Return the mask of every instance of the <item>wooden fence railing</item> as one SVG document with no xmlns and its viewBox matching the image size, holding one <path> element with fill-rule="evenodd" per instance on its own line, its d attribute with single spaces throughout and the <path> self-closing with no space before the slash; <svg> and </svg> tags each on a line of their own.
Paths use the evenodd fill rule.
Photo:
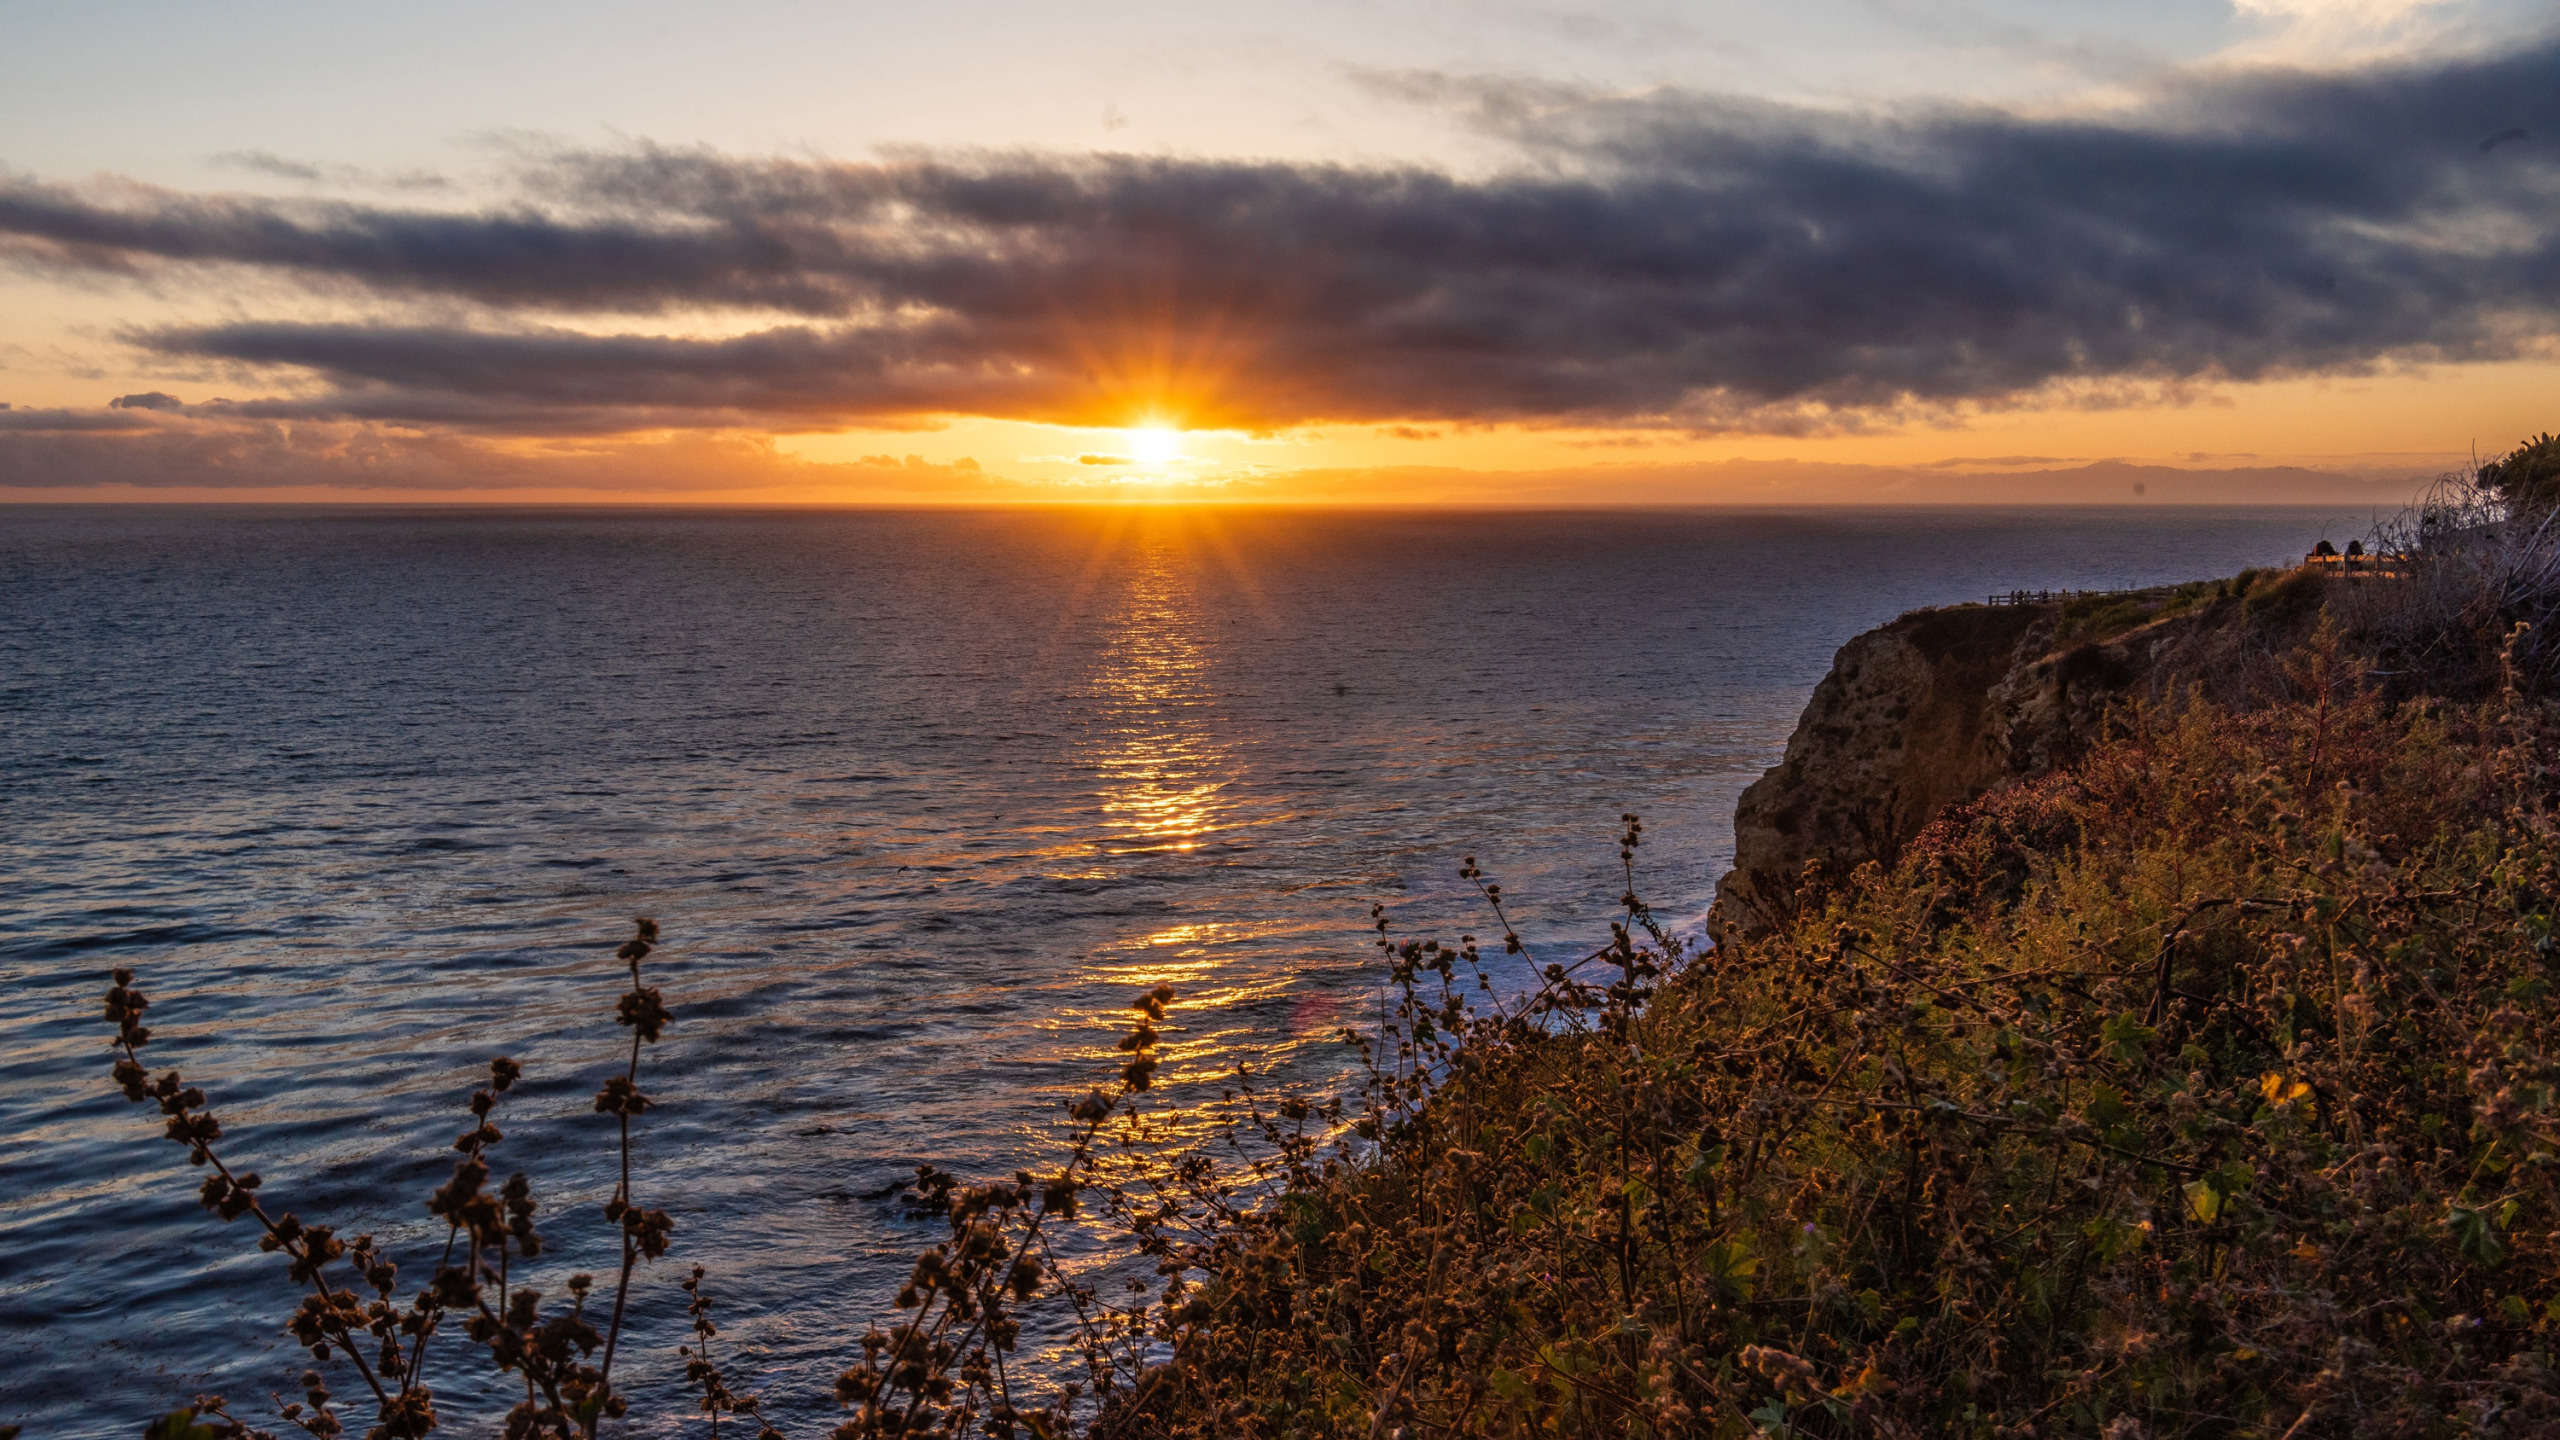
<svg viewBox="0 0 2560 1440">
<path fill-rule="evenodd" d="M 2051 604 L 2079 599 L 2115 597 L 2148 593 L 2140 590 L 2019 590 L 1990 594 L 1985 602 L 1991 605 Z"/>
<path fill-rule="evenodd" d="M 2396 579 L 2409 577 L 2414 568 L 2406 555 L 2384 553 L 2378 554 L 2307 556 L 2303 564 L 2333 579 Z M 1996 605 L 2054 604 L 2075 600 L 2138 595 L 2155 592 L 2141 589 L 2019 589 L 1987 595 L 1985 604 Z"/>
<path fill-rule="evenodd" d="M 2306 565 L 2334 577 L 2370 578 L 2398 578 L 2410 568 L 2409 556 L 2389 553 L 2369 553 L 2354 555 L 2312 555 L 2305 558 Z"/>
</svg>

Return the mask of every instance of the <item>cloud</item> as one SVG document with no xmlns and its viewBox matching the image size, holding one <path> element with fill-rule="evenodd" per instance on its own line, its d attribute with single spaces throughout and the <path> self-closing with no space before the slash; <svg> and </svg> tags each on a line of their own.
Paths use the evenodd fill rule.
<svg viewBox="0 0 2560 1440">
<path fill-rule="evenodd" d="M 2234 0 L 2234 6 L 2240 13 L 2317 23 L 2372 27 L 2385 26 L 2405 20 L 2420 11 L 2447 3 L 2447 0 Z"/>
<path fill-rule="evenodd" d="M 2225 59 L 2344 62 L 2443 50 L 2453 45 L 2485 46 L 2488 36 L 2504 28 L 2498 5 L 2458 4 L 2453 0 L 2232 0 L 2234 11 L 2243 19 L 2257 21 L 2256 33 L 2226 52 Z"/>
<path fill-rule="evenodd" d="M 384 174 L 349 165 L 299 161 L 263 150 L 226 151 L 208 157 L 208 164 L 239 169 L 306 184 L 413 191 L 446 191 L 455 188 L 449 178 L 432 172 L 414 169 Z"/>
<path fill-rule="evenodd" d="M 1409 82 L 1521 146 L 1519 169 L 1474 179 L 1431 170 L 1120 156 L 925 154 L 865 163 L 743 158 L 699 150 L 558 151 L 529 162 L 508 205 L 477 212 L 0 179 L 0 247 L 20 264 L 105 271 L 240 266 L 367 298 L 382 319 L 355 323 L 283 317 L 127 332 L 162 360 L 264 368 L 277 397 L 232 407 L 242 421 L 344 420 L 532 436 L 680 428 L 822 429 L 951 413 L 1116 426 L 1153 412 L 1198 425 L 1549 423 L 1777 433 L 1870 428 L 2022 404 L 2109 403 L 2212 383 L 2540 353 L 2560 329 L 2560 155 L 2530 143 L 2479 149 L 2483 135 L 2560 125 L 2560 40 L 2506 54 L 2323 71 L 2261 68 L 2176 75 L 2121 113 L 2047 116 L 1970 106 L 1856 115 L 1676 91 L 1621 98 L 1487 83 Z"/>
<path fill-rule="evenodd" d="M 293 160 L 265 150 L 224 151 L 208 158 L 212 164 L 251 171 L 285 179 L 317 183 L 334 177 L 329 171 L 314 163 Z"/>
<path fill-rule="evenodd" d="M 15 410 L 0 404 L 0 498 L 73 498 L 87 491 L 209 499 L 250 492 L 287 496 L 329 493 L 414 498 L 513 491 L 557 500 L 597 496 L 921 503 L 1058 500 L 1126 492 L 1138 477 L 1107 467 L 1082 480 L 1042 482 L 987 472 L 973 458 L 938 464 L 915 455 L 869 454 L 851 462 L 817 462 L 784 452 L 768 438 L 727 434 L 612 436 L 528 442 L 360 422 L 256 419 L 205 405 L 183 412 L 94 409 Z M 2274 466 L 2175 467 L 1998 455 L 1903 466 L 1753 459 L 1487 471 L 1428 465 L 1291 469 L 1259 466 L 1197 476 L 1179 493 L 1206 499 L 1374 504 L 1586 505 L 1596 493 L 1638 504 L 1814 504 L 2071 503 L 2117 504 L 2344 503 L 2393 510 L 2424 487 L 2423 465 L 2392 458 L 2332 470 Z"/>
<path fill-rule="evenodd" d="M 2391 514 L 2426 489 L 2430 479 L 2405 468 L 2314 469 L 2283 466 L 2188 468 L 2106 461 L 2020 469 L 1925 467 L 1736 458 L 1714 462 L 1609 465 L 1492 472 L 1426 465 L 1295 470 L 1229 477 L 1219 498 L 1241 501 L 1284 499 L 1354 504 L 1588 505 L 1596 492 L 1630 504 L 1807 505 L 2063 504 L 2128 505 L 2329 504 Z"/>
<path fill-rule="evenodd" d="M 142 414 L 118 411 L 111 407 L 89 409 L 65 407 L 23 408 L 0 405 L 0 436 L 50 435 L 48 436 L 141 431 L 152 428 L 149 419 Z"/>
<path fill-rule="evenodd" d="M 183 402 L 176 397 L 165 392 L 151 391 L 120 396 L 108 402 L 110 409 L 177 410 L 183 408 Z"/>
<path fill-rule="evenodd" d="M 529 444 L 352 422 L 318 423 L 107 410 L 0 409 L 0 492 L 66 492 L 112 485 L 146 492 L 317 489 L 419 493 L 523 489 L 629 495 L 784 490 L 805 498 L 934 501 L 1022 498 L 1022 486 L 984 472 L 973 459 L 938 465 L 917 457 L 867 456 L 853 463 L 815 462 L 788 455 L 763 438 L 732 435 L 683 435 Z"/>
</svg>

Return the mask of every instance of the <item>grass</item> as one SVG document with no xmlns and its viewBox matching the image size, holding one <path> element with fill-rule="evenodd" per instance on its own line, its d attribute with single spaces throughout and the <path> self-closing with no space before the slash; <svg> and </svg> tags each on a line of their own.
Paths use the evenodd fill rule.
<svg viewBox="0 0 2560 1440">
<path fill-rule="evenodd" d="M 2298 603 L 2306 593 L 2316 600 L 2321 578 L 2308 572 L 2252 568 L 2228 578 L 2189 582 L 2128 593 L 2077 596 L 2061 602 L 2053 638 L 2054 648 L 2101 643 L 2154 622 L 2209 607 L 2221 601 L 2239 598 L 2253 615 L 2264 613 L 2272 606 Z"/>
</svg>

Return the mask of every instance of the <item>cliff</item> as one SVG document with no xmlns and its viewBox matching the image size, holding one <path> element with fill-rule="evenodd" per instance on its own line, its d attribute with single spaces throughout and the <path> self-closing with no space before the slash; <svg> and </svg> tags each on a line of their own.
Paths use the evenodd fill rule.
<svg viewBox="0 0 2560 1440">
<path fill-rule="evenodd" d="M 2298 645 L 2319 612 L 2325 581 L 2305 571 L 2165 588 L 2133 595 L 2016 606 L 1968 605 L 1918 610 L 1848 641 L 1813 694 L 1779 763 L 1745 791 L 1736 807 L 1736 863 L 1720 883 L 1707 928 L 1717 941 L 1765 934 L 1794 913 L 1803 884 L 1839 880 L 1866 861 L 1888 863 L 1940 810 L 2067 763 L 2101 734 L 2109 713 L 2129 702 L 2176 705 L 2198 692 L 2229 708 L 2248 708 L 2285 692 L 2283 653 Z"/>
<path fill-rule="evenodd" d="M 1925 864 L 1829 875 L 1825 917 L 1690 955 L 1618 924 L 1583 980 L 1562 971 L 1516 1007 L 1476 1011 L 1445 941 L 1396 944 L 1357 1112 L 1337 1101 L 1361 1147 L 1340 1162 L 1273 1125 L 1290 1190 L 1266 1209 L 1163 1186 L 1130 1214 L 1150 1252 L 1206 1273 L 1165 1288 L 1163 1364 L 1107 1398 L 1094 1435 L 1381 1435 L 2560 1435 L 2560 1367 L 2551 1362 L 2560 1278 L 2560 1142 L 2549 1122 L 2560 1073 L 2560 989 L 2552 985 L 2560 706 L 2525 689 L 2560 677 L 2519 667 L 2520 619 L 2560 632 L 2560 600 L 2506 614 L 2441 571 L 2405 588 L 2283 572 L 2037 608 L 1957 607 L 1908 615 L 1844 646 L 1777 768 L 1750 792 L 1727 919 L 1755 892 L 1783 905 L 1798 871 L 1925 847 Z M 2046 771 L 2032 790 L 1946 807 Z"/>
</svg>

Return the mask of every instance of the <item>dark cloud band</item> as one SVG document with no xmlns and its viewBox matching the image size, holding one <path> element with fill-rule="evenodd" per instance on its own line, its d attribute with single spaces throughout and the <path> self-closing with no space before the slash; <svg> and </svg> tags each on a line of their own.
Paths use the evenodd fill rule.
<svg viewBox="0 0 2560 1440">
<path fill-rule="evenodd" d="M 2509 55 L 2340 73 L 2254 72 L 2183 78 L 2122 114 L 2051 119 L 1979 109 L 1859 117 L 1669 93 L 1616 101 L 1451 91 L 1529 149 L 1532 167 L 1482 180 L 1422 170 L 1028 155 L 841 165 L 656 149 L 556 155 L 526 171 L 515 207 L 476 214 L 125 190 L 115 197 L 27 180 L 0 184 L 0 244 L 25 262 L 112 269 L 184 261 L 263 267 L 384 298 L 475 302 L 473 325 L 249 323 L 139 334 L 158 351 L 309 371 L 327 388 L 269 410 L 536 431 L 647 425 L 820 425 L 940 412 L 1124 424 L 1149 412 L 1204 425 L 1431 419 L 1788 428 L 1915 408 L 2004 403 L 2053 390 L 2349 370 L 2387 359 L 2507 357 L 2549 343 L 2560 315 L 2560 145 L 2560 41 Z M 630 319 L 563 329 L 567 316 L 669 316 L 763 314 L 762 328 L 712 339 L 641 333 Z"/>
</svg>

